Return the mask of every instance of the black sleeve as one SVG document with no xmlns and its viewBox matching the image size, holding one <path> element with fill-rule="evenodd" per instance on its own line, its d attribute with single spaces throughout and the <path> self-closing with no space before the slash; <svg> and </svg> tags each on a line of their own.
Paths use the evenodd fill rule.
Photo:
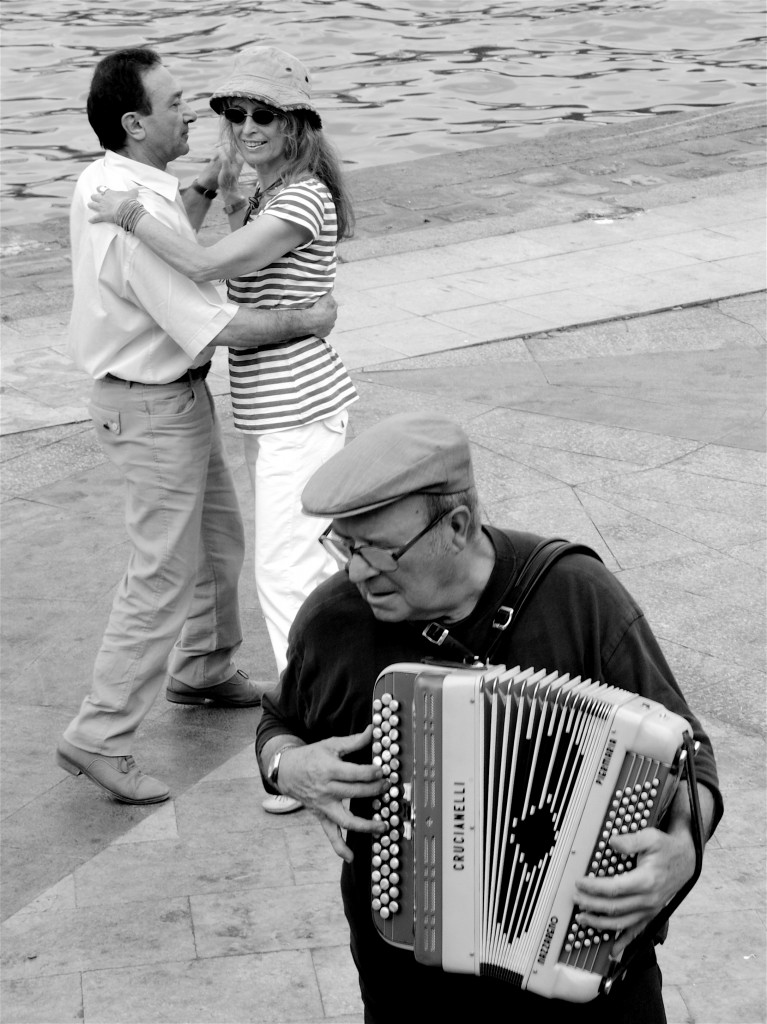
<svg viewBox="0 0 767 1024">
<path fill-rule="evenodd" d="M 723 801 L 719 787 L 718 775 L 712 744 L 696 715 L 691 710 L 643 614 L 638 614 L 625 633 L 604 665 L 604 682 L 630 689 L 660 703 L 669 710 L 685 718 L 690 724 L 694 739 L 698 745 L 695 761 L 695 770 L 698 782 L 710 790 L 714 799 L 714 810 L 709 835 L 713 833 L 723 813 Z"/>
<path fill-rule="evenodd" d="M 370 721 L 372 690 L 381 661 L 387 664 L 388 651 L 381 649 L 373 616 L 359 597 L 355 588 L 342 572 L 320 585 L 302 606 L 290 630 L 287 665 L 277 688 L 264 696 L 256 738 L 256 753 L 260 761 L 264 745 L 273 737 L 288 734 L 310 744 L 332 736 L 347 736 L 363 730 Z"/>
</svg>

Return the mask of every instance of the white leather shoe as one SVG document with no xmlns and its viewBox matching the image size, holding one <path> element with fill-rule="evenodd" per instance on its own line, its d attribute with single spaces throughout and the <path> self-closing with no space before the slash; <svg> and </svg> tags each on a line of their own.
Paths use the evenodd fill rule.
<svg viewBox="0 0 767 1024">
<path fill-rule="evenodd" d="M 280 794 L 267 796 L 263 801 L 262 806 L 266 812 L 273 814 L 285 814 L 294 812 L 302 808 L 303 804 L 299 801 L 291 797 Z"/>
</svg>

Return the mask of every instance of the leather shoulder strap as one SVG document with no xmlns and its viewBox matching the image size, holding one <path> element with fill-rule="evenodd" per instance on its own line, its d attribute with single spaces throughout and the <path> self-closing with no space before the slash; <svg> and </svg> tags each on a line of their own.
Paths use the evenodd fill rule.
<svg viewBox="0 0 767 1024">
<path fill-rule="evenodd" d="M 504 603 L 496 611 L 491 627 L 499 632 L 494 638 L 484 658 L 485 663 L 490 664 L 493 652 L 502 637 L 517 622 L 518 618 L 541 579 L 557 560 L 568 553 L 584 553 L 601 561 L 600 556 L 588 546 L 558 538 L 552 538 L 540 542 L 533 550 L 517 575 L 508 586 L 503 596 Z M 437 622 L 431 622 L 421 632 L 422 636 L 434 645 L 440 647 L 444 656 L 464 664 L 478 663 L 482 660 L 449 634 L 449 629 Z"/>
<path fill-rule="evenodd" d="M 602 561 L 599 555 L 591 548 L 586 545 L 574 542 L 569 542 L 561 538 L 550 538 L 539 543 L 532 552 L 504 597 L 504 604 L 499 612 L 503 612 L 492 625 L 501 632 L 493 642 L 485 658 L 489 662 L 493 653 L 503 634 L 513 627 L 543 577 L 555 562 L 565 555 L 572 553 L 582 553 Z"/>
</svg>

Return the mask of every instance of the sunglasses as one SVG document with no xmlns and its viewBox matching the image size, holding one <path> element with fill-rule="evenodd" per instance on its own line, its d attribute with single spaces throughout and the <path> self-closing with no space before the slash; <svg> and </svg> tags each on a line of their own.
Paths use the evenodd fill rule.
<svg viewBox="0 0 767 1024">
<path fill-rule="evenodd" d="M 281 115 L 270 110 L 259 108 L 249 113 L 241 108 L 234 107 L 223 110 L 223 116 L 231 123 L 237 125 L 243 124 L 249 115 L 255 124 L 261 126 L 265 126 L 270 124 Z"/>
</svg>

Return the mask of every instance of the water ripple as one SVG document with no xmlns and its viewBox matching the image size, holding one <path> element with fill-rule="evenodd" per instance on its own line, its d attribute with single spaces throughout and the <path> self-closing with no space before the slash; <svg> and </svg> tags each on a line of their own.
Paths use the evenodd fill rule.
<svg viewBox="0 0 767 1024">
<path fill-rule="evenodd" d="M 536 137 L 558 123 L 613 123 L 626 118 L 719 106 L 764 96 L 763 3 L 752 0 L 598 0 L 487 3 L 480 0 L 401 0 L 395 4 L 345 0 L 280 0 L 261 2 L 163 0 L 148 19 L 146 0 L 121 0 L 120 5 L 100 0 L 3 0 L 2 23 L 3 222 L 9 226 L 65 212 L 76 176 L 101 151 L 83 112 L 94 63 L 113 48 L 148 43 L 160 51 L 200 117 L 193 128 L 193 152 L 173 166 L 185 181 L 201 166 L 216 139 L 217 121 L 206 103 L 211 87 L 225 75 L 236 52 L 252 43 L 273 43 L 298 54 L 313 70 L 315 95 L 327 128 L 349 167 L 365 167 L 465 149 L 512 137 Z"/>
</svg>

